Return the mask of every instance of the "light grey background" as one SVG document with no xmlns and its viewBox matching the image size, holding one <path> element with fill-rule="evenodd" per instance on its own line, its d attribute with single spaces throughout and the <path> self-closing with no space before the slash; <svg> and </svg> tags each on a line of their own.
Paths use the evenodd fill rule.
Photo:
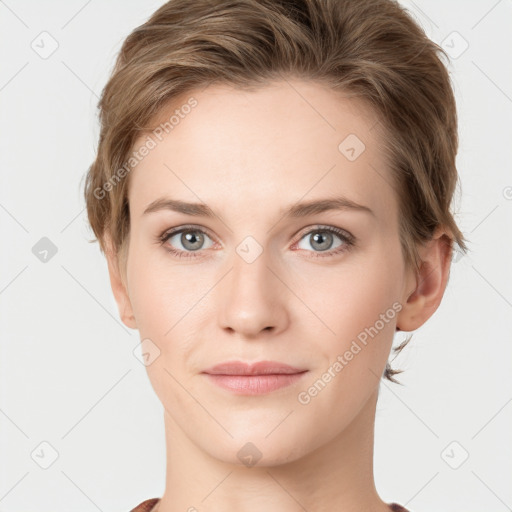
<svg viewBox="0 0 512 512">
<path fill-rule="evenodd" d="M 44 2 L 0 0 L 0 220 L 2 240 L 0 275 L 0 511 L 127 511 L 144 499 L 161 496 L 164 488 L 165 460 L 162 406 L 152 390 L 144 367 L 132 353 L 139 342 L 138 333 L 121 324 L 110 288 L 106 264 L 86 225 L 81 181 L 93 158 L 99 132 L 95 106 L 123 39 L 164 1 L 81 0 Z M 385 501 L 397 501 L 415 512 L 512 510 L 512 385 L 512 240 L 512 127 L 512 0 L 414 1 L 403 1 L 433 40 L 446 46 L 454 57 L 449 67 L 458 102 L 460 130 L 458 164 L 462 185 L 456 200 L 457 220 L 470 241 L 471 253 L 452 263 L 451 277 L 441 308 L 415 334 L 411 343 L 392 364 L 407 371 L 400 377 L 404 387 L 383 381 L 377 410 L 375 460 L 376 487 Z M 58 250 L 45 264 L 31 251 L 43 236 L 49 238 Z M 40 466 L 51 462 L 52 449 L 40 443 L 50 443 L 59 458 L 45 470 Z M 51 49 L 52 38 L 59 44 L 54 54 L 40 56 Z"/>
</svg>

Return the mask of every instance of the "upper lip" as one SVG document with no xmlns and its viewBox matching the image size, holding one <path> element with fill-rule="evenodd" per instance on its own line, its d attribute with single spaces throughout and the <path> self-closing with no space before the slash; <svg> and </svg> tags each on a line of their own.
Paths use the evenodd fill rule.
<svg viewBox="0 0 512 512">
<path fill-rule="evenodd" d="M 282 374 L 294 374 L 306 371 L 283 363 L 272 361 L 261 361 L 250 364 L 239 361 L 231 361 L 227 362 L 221 363 L 207 369 L 203 373 L 213 374 L 234 375 L 259 375 Z"/>
</svg>

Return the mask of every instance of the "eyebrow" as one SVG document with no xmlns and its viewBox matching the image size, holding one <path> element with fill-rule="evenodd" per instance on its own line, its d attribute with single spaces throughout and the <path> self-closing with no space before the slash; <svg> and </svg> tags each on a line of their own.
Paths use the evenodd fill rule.
<svg viewBox="0 0 512 512">
<path fill-rule="evenodd" d="M 351 210 L 365 212 L 375 216 L 375 213 L 368 207 L 357 203 L 345 197 L 335 197 L 299 203 L 279 212 L 286 218 L 301 218 L 333 210 Z M 203 203 L 191 203 L 179 200 L 168 198 L 159 198 L 149 204 L 142 214 L 144 215 L 163 210 L 168 210 L 187 215 L 199 217 L 215 218 L 216 214 L 209 206 Z"/>
</svg>

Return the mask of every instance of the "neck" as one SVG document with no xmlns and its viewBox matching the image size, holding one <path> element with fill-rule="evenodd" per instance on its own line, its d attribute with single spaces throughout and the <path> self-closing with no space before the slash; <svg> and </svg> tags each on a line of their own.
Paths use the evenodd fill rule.
<svg viewBox="0 0 512 512">
<path fill-rule="evenodd" d="M 293 512 L 335 510 L 339 512 L 359 512 L 363 510 L 375 512 L 390 512 L 390 508 L 379 498 L 374 483 L 373 464 L 374 425 L 378 388 L 348 427 L 336 437 L 300 459 L 273 466 L 256 466 L 249 467 L 217 460 L 191 442 L 166 411 L 165 420 L 167 460 L 166 488 L 156 512 L 196 511 L 257 512 L 264 510 L 270 512 Z"/>
</svg>

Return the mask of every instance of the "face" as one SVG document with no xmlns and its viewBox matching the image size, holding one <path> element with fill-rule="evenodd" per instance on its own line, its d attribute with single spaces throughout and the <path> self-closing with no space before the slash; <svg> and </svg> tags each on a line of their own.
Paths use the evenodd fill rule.
<svg viewBox="0 0 512 512">
<path fill-rule="evenodd" d="M 161 117 L 166 120 L 192 96 L 197 102 L 170 132 L 152 136 L 157 143 L 129 176 L 130 235 L 126 272 L 128 307 L 142 339 L 160 354 L 146 367 L 151 383 L 166 411 L 169 423 L 182 430 L 195 445 L 220 460 L 238 463 L 237 453 L 249 440 L 259 449 L 268 465 L 295 460 L 340 435 L 376 391 L 389 354 L 405 290 L 409 287 L 399 240 L 398 203 L 382 153 L 376 116 L 363 103 L 342 96 L 318 84 L 302 81 L 272 83 L 251 93 L 217 85 L 189 94 Z M 233 361 L 248 363 L 271 361 L 295 367 L 294 376 L 213 377 L 203 372 L 218 364 Z M 184 207 L 184 203 L 201 204 L 204 208 Z M 148 139 L 144 135 L 133 147 L 139 147 Z"/>
</svg>

